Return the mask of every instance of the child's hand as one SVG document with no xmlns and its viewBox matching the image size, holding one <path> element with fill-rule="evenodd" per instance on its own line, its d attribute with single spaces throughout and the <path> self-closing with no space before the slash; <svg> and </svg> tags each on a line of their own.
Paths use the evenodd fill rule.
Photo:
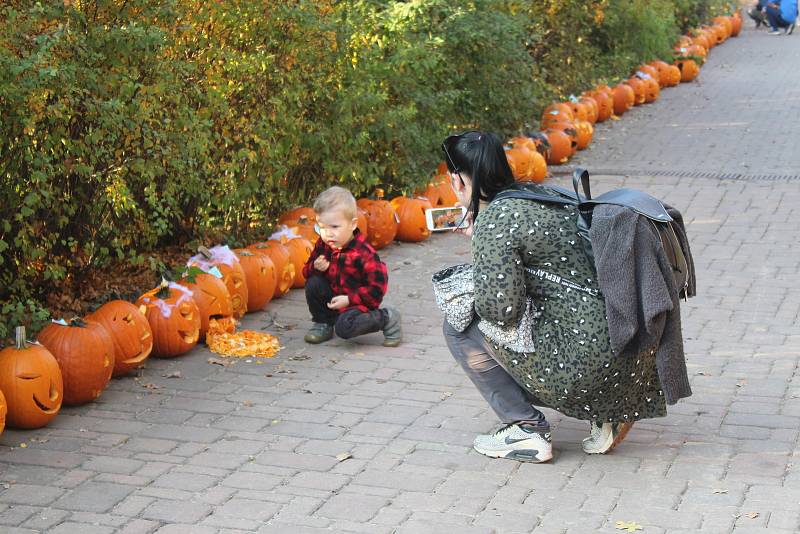
<svg viewBox="0 0 800 534">
<path fill-rule="evenodd" d="M 320 255 L 314 260 L 313 265 L 316 270 L 324 272 L 330 267 L 330 263 L 324 256 Z"/>
<path fill-rule="evenodd" d="M 331 300 L 327 305 L 329 309 L 336 310 L 345 308 L 349 307 L 350 303 L 348 295 L 337 295 L 339 296 L 334 296 Z"/>
</svg>

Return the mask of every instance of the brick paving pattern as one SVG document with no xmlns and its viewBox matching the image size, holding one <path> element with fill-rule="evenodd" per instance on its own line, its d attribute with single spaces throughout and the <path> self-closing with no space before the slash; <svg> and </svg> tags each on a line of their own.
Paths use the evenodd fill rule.
<svg viewBox="0 0 800 534">
<path fill-rule="evenodd" d="M 616 521 L 635 521 L 645 534 L 792 533 L 800 531 L 800 475 L 796 467 L 800 413 L 799 237 L 800 197 L 797 181 L 745 179 L 763 174 L 800 175 L 800 153 L 795 146 L 800 116 L 800 70 L 793 68 L 800 53 L 800 37 L 770 37 L 747 28 L 740 37 L 714 50 L 698 82 L 666 91 L 657 103 L 628 112 L 621 121 L 597 127 L 598 142 L 574 161 L 590 168 L 609 170 L 596 180 L 599 190 L 622 185 L 645 189 L 677 206 L 686 216 L 698 273 L 699 296 L 683 306 L 684 335 L 694 396 L 670 408 L 668 417 L 638 423 L 621 446 L 607 456 L 589 457 L 579 450 L 588 425 L 553 413 L 555 459 L 550 464 L 534 465 L 485 458 L 470 450 L 474 433 L 491 430 L 498 422 L 447 352 L 440 331 L 441 319 L 432 298 L 428 277 L 439 267 L 469 260 L 468 243 L 459 236 L 438 236 L 423 244 L 392 245 L 381 254 L 390 266 L 390 292 L 386 300 L 403 311 L 406 342 L 396 350 L 380 347 L 380 335 L 310 347 L 301 340 L 308 322 L 301 290 L 246 318 L 244 327 L 277 333 L 286 347 L 271 361 L 240 361 L 225 367 L 208 363 L 205 348 L 174 360 L 151 360 L 139 378 L 114 380 L 96 403 L 65 409 L 47 428 L 27 432 L 8 430 L 0 437 L 0 530 L 4 533 L 314 533 L 318 532 L 417 533 L 505 533 L 580 534 L 615 531 Z M 743 174 L 743 180 L 654 175 L 659 170 Z"/>
</svg>

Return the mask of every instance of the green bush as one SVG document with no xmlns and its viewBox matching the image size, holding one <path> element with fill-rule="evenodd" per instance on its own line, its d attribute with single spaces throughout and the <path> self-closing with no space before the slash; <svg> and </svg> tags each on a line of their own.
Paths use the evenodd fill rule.
<svg viewBox="0 0 800 534">
<path fill-rule="evenodd" d="M 8 337 L 14 324 L 26 324 L 33 333 L 47 317 L 43 296 L 54 287 L 72 287 L 99 268 L 128 263 L 158 265 L 151 252 L 166 245 L 223 241 L 236 245 L 267 234 L 278 212 L 308 200 L 330 184 L 342 184 L 365 196 L 380 186 L 391 194 L 411 192 L 425 185 L 439 158 L 439 141 L 450 132 L 479 127 L 510 135 L 536 126 L 542 108 L 549 102 L 626 74 L 639 62 L 667 55 L 678 32 L 731 8 L 725 2 L 694 0 L 598 0 L 592 1 L 452 0 L 217 0 L 101 0 L 82 2 L 17 0 L 0 7 L 0 311 L 0 340 Z"/>
</svg>

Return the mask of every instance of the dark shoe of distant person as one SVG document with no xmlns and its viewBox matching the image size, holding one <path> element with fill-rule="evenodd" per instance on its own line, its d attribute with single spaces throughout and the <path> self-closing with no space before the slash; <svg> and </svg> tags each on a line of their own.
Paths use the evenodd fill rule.
<svg viewBox="0 0 800 534">
<path fill-rule="evenodd" d="M 795 23 L 791 23 L 788 27 L 785 28 L 785 34 L 787 35 L 791 35 L 793 32 L 795 28 Z"/>
</svg>

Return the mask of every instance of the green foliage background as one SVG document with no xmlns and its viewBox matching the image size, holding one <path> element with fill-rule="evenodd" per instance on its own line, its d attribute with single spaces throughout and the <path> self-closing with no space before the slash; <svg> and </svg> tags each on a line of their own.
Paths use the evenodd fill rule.
<svg viewBox="0 0 800 534">
<path fill-rule="evenodd" d="M 542 108 L 552 100 L 624 76 L 639 62 L 668 57 L 677 34 L 731 8 L 726 2 L 698 0 L 466 0 L 269 0 L 59 0 L 34 2 L 10 0 L 0 10 L 0 340 L 7 337 L 14 324 L 25 324 L 35 331 L 48 316 L 40 301 L 47 288 L 114 262 L 153 262 L 147 253 L 163 245 L 199 241 L 241 242 L 268 232 L 273 218 L 284 208 L 303 203 L 331 184 L 343 184 L 359 196 L 380 185 L 392 192 L 408 192 L 426 183 L 438 160 L 440 140 L 452 131 L 478 127 L 509 135 L 535 127 Z"/>
</svg>

